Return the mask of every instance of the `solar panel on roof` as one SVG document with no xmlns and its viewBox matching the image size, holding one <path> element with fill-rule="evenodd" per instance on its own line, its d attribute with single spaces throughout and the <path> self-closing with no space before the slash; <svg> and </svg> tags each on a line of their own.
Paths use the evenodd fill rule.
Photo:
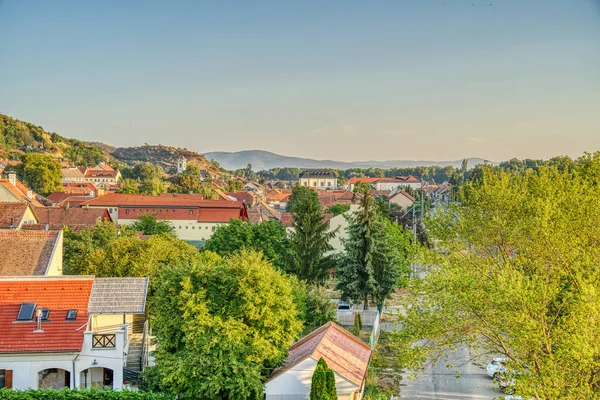
<svg viewBox="0 0 600 400">
<path fill-rule="evenodd" d="M 22 321 L 29 321 L 33 319 L 34 312 L 36 307 L 36 303 L 24 302 L 26 303 L 22 303 L 17 317 L 17 320 Z"/>
</svg>

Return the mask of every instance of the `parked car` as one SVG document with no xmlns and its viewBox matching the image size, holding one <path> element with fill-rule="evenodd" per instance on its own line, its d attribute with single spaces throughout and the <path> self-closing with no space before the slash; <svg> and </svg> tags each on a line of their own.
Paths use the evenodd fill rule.
<svg viewBox="0 0 600 400">
<path fill-rule="evenodd" d="M 505 374 L 507 372 L 507 368 L 505 364 L 507 362 L 507 358 L 503 357 L 495 358 L 488 364 L 487 369 L 487 375 L 495 379 L 496 379 L 500 376 Z"/>
<path fill-rule="evenodd" d="M 341 311 L 350 311 L 352 308 L 352 304 L 350 301 L 346 301 L 340 300 L 338 303 L 337 309 Z"/>
</svg>

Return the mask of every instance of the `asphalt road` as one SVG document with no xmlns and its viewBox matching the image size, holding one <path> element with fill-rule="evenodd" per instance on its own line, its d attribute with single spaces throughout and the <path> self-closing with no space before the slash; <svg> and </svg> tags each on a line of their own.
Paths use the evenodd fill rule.
<svg viewBox="0 0 600 400">
<path fill-rule="evenodd" d="M 502 398 L 502 393 L 493 389 L 494 385 L 492 379 L 488 377 L 484 369 L 468 361 L 470 357 L 466 349 L 458 349 L 447 361 L 443 358 L 424 372 L 418 378 L 411 380 L 407 378 L 402 380 L 400 395 L 397 399 L 408 400 L 450 400 L 467 399 L 490 400 L 496 398 Z M 457 379 L 455 370 L 447 368 L 445 364 L 452 364 L 459 367 L 461 373 Z"/>
</svg>

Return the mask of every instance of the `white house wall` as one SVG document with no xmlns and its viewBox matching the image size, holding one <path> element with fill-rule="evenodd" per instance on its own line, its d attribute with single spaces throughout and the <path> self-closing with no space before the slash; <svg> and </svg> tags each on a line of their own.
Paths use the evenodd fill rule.
<svg viewBox="0 0 600 400">
<path fill-rule="evenodd" d="M 53 248 L 46 274 L 48 276 L 58 276 L 62 275 L 63 261 L 63 232 L 58 230 L 58 234 L 55 247 Z"/>
<path fill-rule="evenodd" d="M 265 388 L 266 400 L 304 400 L 309 399 L 310 389 L 313 374 L 318 361 L 311 357 L 308 358 L 283 373 L 265 384 Z M 335 372 L 336 382 L 336 388 L 339 400 L 353 400 L 353 394 L 360 389 L 358 386 L 336 373 Z"/>
<path fill-rule="evenodd" d="M 339 253 L 344 251 L 343 241 L 348 238 L 348 234 L 347 229 L 349 224 L 346 217 L 358 210 L 360 206 L 356 204 L 350 204 L 350 210 L 343 214 L 338 215 L 334 217 L 330 220 L 330 231 L 334 231 L 337 227 L 338 230 L 335 236 L 329 240 L 329 244 L 334 248 L 329 254 L 335 253 Z"/>
</svg>

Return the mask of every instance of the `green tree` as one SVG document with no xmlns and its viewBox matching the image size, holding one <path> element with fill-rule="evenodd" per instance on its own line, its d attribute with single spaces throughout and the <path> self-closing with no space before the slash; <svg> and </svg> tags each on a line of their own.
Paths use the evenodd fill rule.
<svg viewBox="0 0 600 400">
<path fill-rule="evenodd" d="M 327 212 L 331 213 L 335 216 L 340 215 L 350 210 L 350 205 L 348 204 L 337 204 L 330 206 L 327 210 Z"/>
<path fill-rule="evenodd" d="M 61 180 L 62 180 L 61 167 L 60 163 L 55 159 L 50 156 L 32 153 L 24 155 L 22 159 L 23 163 L 17 168 L 17 171 L 25 183 L 34 191 L 43 195 L 47 195 L 55 191 L 61 191 L 62 187 Z"/>
<path fill-rule="evenodd" d="M 272 262 L 275 267 L 283 271 L 289 271 L 288 265 L 290 253 L 289 247 L 290 245 L 286 229 L 280 221 L 274 220 L 265 221 L 257 224 L 253 224 L 247 221 L 235 220 L 231 220 L 229 224 L 219 226 L 210 238 L 205 242 L 205 249 L 211 251 L 215 252 L 222 256 L 229 255 L 237 251 L 244 249 L 251 249 L 262 252 L 263 256 L 268 260 Z"/>
<path fill-rule="evenodd" d="M 166 192 L 166 187 L 163 181 L 164 171 L 160 166 L 156 166 L 148 162 L 136 164 L 132 170 L 132 178 L 137 179 L 140 183 L 140 193 L 148 195 L 158 195 Z"/>
<path fill-rule="evenodd" d="M 120 190 L 119 188 L 118 193 L 127 194 L 139 194 L 139 190 L 138 183 L 134 180 L 130 178 L 127 178 L 122 180 Z"/>
<path fill-rule="evenodd" d="M 157 345 L 156 355 L 159 386 L 180 395 L 181 399 L 259 399 L 263 397 L 263 383 L 269 371 L 283 360 L 287 350 L 301 328 L 293 302 L 290 284 L 287 278 L 256 252 L 242 251 L 224 259 L 212 252 L 204 252 L 197 263 L 176 265 L 161 271 L 151 305 L 154 312 L 151 318 Z"/>
<path fill-rule="evenodd" d="M 309 400 L 328 400 L 327 383 L 326 375 L 327 367 L 325 360 L 321 357 L 318 362 L 312 376 L 310 393 Z"/>
<path fill-rule="evenodd" d="M 226 191 L 231 192 L 236 192 L 241 191 L 242 187 L 242 182 L 236 179 L 233 179 L 229 180 L 226 187 Z"/>
<path fill-rule="evenodd" d="M 335 375 L 332 369 L 331 368 L 327 368 L 326 373 L 326 385 L 328 397 L 329 400 L 338 400 L 336 385 Z"/>
<path fill-rule="evenodd" d="M 63 266 L 65 275 L 93 275 L 105 277 L 154 277 L 163 266 L 184 261 L 192 262 L 198 255 L 197 250 L 192 246 L 165 233 L 153 236 L 143 240 L 137 237 L 132 229 L 121 229 L 111 222 L 100 222 L 92 229 L 85 229 L 78 234 L 65 228 L 64 239 L 64 245 Z"/>
<path fill-rule="evenodd" d="M 135 222 L 128 226 L 128 228 L 136 232 L 141 232 L 145 235 L 155 235 L 165 233 L 175 237 L 175 229 L 171 222 L 164 220 L 157 220 L 156 214 L 148 213 L 139 216 Z"/>
<path fill-rule="evenodd" d="M 360 313 L 356 313 L 354 317 L 354 334 L 358 337 L 360 337 L 360 335 L 362 328 L 362 324 L 361 315 Z"/>
<path fill-rule="evenodd" d="M 600 171 L 600 152 L 572 168 L 540 166 L 537 170 L 483 168 L 481 181 L 467 183 L 461 191 L 461 204 L 454 204 L 448 212 L 439 212 L 426 223 L 438 245 L 439 251 L 426 252 L 426 260 L 432 267 L 423 281 L 417 280 L 408 287 L 405 308 L 408 314 L 401 320 L 401 329 L 392 336 L 401 366 L 418 369 L 426 359 L 433 359 L 460 343 L 471 346 L 473 354 L 484 352 L 504 354 L 509 359 L 508 367 L 523 374 L 515 375 L 516 393 L 524 398 L 547 399 L 600 399 L 600 344 L 596 339 L 600 334 L 600 325 L 592 321 L 600 320 L 599 270 L 600 248 L 597 243 L 600 232 L 600 188 L 597 181 Z"/>
<path fill-rule="evenodd" d="M 337 400 L 337 393 L 335 383 L 335 376 L 333 371 L 328 366 L 325 360 L 321 357 L 318 362 L 312 376 L 310 394 L 309 396 L 310 400 Z"/>
<path fill-rule="evenodd" d="M 361 209 L 349 217 L 348 239 L 344 244 L 344 254 L 341 259 L 336 275 L 339 279 L 338 288 L 342 291 L 343 295 L 357 301 L 362 300 L 364 309 L 368 309 L 368 297 L 374 298 L 379 308 L 395 287 L 401 283 L 401 277 L 408 274 L 407 256 L 410 246 L 410 240 L 407 232 L 402 227 L 387 220 L 377 213 L 377 209 L 373 198 L 367 193 L 363 193 L 361 204 Z"/>
<path fill-rule="evenodd" d="M 292 253 L 290 265 L 290 271 L 310 283 L 321 283 L 326 279 L 331 266 L 324 257 L 325 253 L 333 249 L 328 241 L 335 236 L 336 231 L 329 231 L 329 222 L 324 220 L 324 216 L 319 203 L 317 195 L 314 191 L 306 187 L 297 186 L 293 189 L 288 206 L 294 216 L 293 231 L 290 236 L 290 246 Z"/>
</svg>

